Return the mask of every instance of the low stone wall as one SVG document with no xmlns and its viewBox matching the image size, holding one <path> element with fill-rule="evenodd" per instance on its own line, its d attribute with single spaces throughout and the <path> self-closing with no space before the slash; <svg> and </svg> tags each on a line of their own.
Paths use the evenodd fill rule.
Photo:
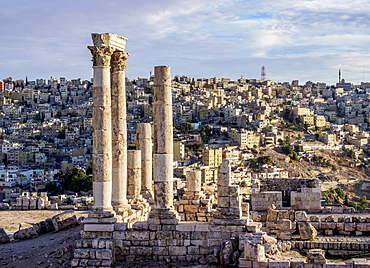
<svg viewBox="0 0 370 268">
<path fill-rule="evenodd" d="M 221 258 L 225 264 L 225 259 L 231 261 L 232 257 L 236 262 L 239 257 L 239 244 L 233 241 L 238 239 L 240 233 L 246 232 L 246 226 L 231 226 L 214 225 L 206 223 L 190 222 L 180 223 L 176 225 L 152 225 L 145 222 L 137 222 L 131 226 L 127 223 L 120 223 L 110 224 L 101 222 L 99 225 L 85 224 L 85 229 L 82 233 L 82 239 L 77 242 L 74 256 L 75 258 L 71 263 L 72 267 L 96 266 L 103 267 L 112 265 L 114 261 L 137 261 L 148 260 L 159 261 L 163 260 L 170 261 L 187 261 L 187 262 L 215 264 L 220 263 Z M 223 246 L 226 242 L 233 245 L 231 251 L 229 245 L 228 253 L 223 252 Z"/>
<path fill-rule="evenodd" d="M 347 262 L 328 263 L 324 264 L 315 264 L 307 263 L 303 261 L 299 260 L 295 261 L 296 260 L 271 260 L 263 262 L 251 261 L 241 259 L 239 265 L 240 268 L 362 268 L 366 268 L 370 267 L 370 262 L 365 259 L 354 259 Z"/>
<path fill-rule="evenodd" d="M 332 255 L 347 256 L 364 254 L 370 252 L 370 241 L 344 242 L 335 242 L 329 241 L 331 242 L 317 241 L 296 241 L 292 243 L 292 248 L 297 249 L 303 251 L 308 251 L 311 249 L 317 249 L 319 248 Z"/>
</svg>

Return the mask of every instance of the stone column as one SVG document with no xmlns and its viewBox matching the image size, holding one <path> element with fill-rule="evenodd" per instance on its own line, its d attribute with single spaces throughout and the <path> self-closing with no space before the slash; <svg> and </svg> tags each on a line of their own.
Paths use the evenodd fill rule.
<svg viewBox="0 0 370 268">
<path fill-rule="evenodd" d="M 173 205 L 173 132 L 172 109 L 172 94 L 171 87 L 170 66 L 156 66 L 154 70 L 154 99 L 153 110 L 154 132 L 154 156 L 153 175 L 154 185 L 155 205 L 149 216 L 148 222 L 154 224 L 177 224 L 179 220 L 177 212 L 175 212 Z"/>
<path fill-rule="evenodd" d="M 115 51 L 112 56 L 111 63 L 111 86 L 112 116 L 112 196 L 112 202 L 113 208 L 117 213 L 126 212 L 129 208 L 127 200 L 127 134 L 126 111 L 126 101 L 125 78 L 126 61 L 127 61 L 129 54 L 122 51 Z"/>
<path fill-rule="evenodd" d="M 96 44 L 96 36 L 93 35 L 94 46 L 90 46 L 88 47 L 93 56 L 93 113 L 93 150 L 92 155 L 93 177 L 93 185 L 94 203 L 93 210 L 103 211 L 107 210 L 108 211 L 112 210 L 111 201 L 112 183 L 111 185 L 112 171 L 112 145 L 111 140 L 112 136 L 111 121 L 111 98 L 110 75 L 110 64 L 111 56 L 115 49 L 104 44 Z"/>
<path fill-rule="evenodd" d="M 148 123 L 138 123 L 136 126 L 136 145 L 137 149 L 141 150 L 141 172 L 142 176 L 141 183 L 141 194 L 144 198 L 149 199 L 153 199 L 152 186 L 152 180 L 153 176 L 152 172 L 152 146 L 151 129 L 151 125 Z"/>
<path fill-rule="evenodd" d="M 127 193 L 129 199 L 134 199 L 140 197 L 141 187 L 141 151 L 139 150 L 128 150 L 127 153 L 128 159 L 127 163 L 128 179 Z"/>
</svg>

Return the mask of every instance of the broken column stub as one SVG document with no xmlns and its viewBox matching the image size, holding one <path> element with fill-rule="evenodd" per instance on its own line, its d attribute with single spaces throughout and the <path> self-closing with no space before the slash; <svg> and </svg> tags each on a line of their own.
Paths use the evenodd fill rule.
<svg viewBox="0 0 370 268">
<path fill-rule="evenodd" d="M 200 192 L 201 190 L 201 171 L 197 170 L 186 171 L 186 182 L 187 190 L 193 192 Z"/>
<path fill-rule="evenodd" d="M 173 133 L 172 110 L 172 94 L 171 87 L 170 66 L 156 66 L 154 70 L 154 96 L 153 111 L 154 133 L 154 153 L 153 174 L 154 188 L 155 204 L 152 211 L 150 212 L 148 222 L 152 224 L 177 224 L 179 220 L 179 217 L 173 206 Z"/>
<path fill-rule="evenodd" d="M 128 180 L 127 195 L 128 199 L 132 199 L 139 198 L 141 197 L 140 193 L 141 189 L 141 151 L 139 150 L 128 150 L 127 153 L 128 159 L 127 164 L 128 176 Z"/>
<path fill-rule="evenodd" d="M 248 218 L 242 219 L 241 201 L 239 197 L 239 186 L 229 186 L 231 173 L 231 167 L 229 161 L 225 159 L 221 164 L 218 169 L 217 195 L 217 209 L 216 214 L 215 212 L 211 221 L 212 224 L 233 225 L 246 225 L 248 222 Z"/>
<path fill-rule="evenodd" d="M 138 150 L 141 150 L 141 172 L 142 176 L 141 183 L 141 194 L 144 198 L 148 199 L 152 199 L 154 198 L 152 190 L 152 180 L 153 176 L 152 172 L 152 162 L 153 164 L 152 155 L 152 137 L 151 125 L 148 123 L 138 123 L 136 126 L 136 145 Z"/>
</svg>

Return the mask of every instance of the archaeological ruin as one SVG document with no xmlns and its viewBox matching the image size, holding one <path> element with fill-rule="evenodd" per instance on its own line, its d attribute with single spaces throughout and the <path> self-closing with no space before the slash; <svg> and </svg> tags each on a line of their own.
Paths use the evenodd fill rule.
<svg viewBox="0 0 370 268">
<path fill-rule="evenodd" d="M 117 262 L 136 263 L 150 261 L 171 263 L 173 268 L 177 262 L 218 265 L 222 267 L 275 268 L 319 268 L 370 267 L 370 262 L 364 258 L 356 258 L 334 263 L 328 261 L 325 254 L 337 256 L 357 256 L 370 252 L 370 216 L 353 214 L 348 210 L 325 211 L 322 215 L 320 186 L 318 179 L 276 179 L 254 180 L 251 195 L 251 206 L 243 201 L 237 185 L 231 185 L 231 164 L 225 159 L 218 168 L 217 188 L 214 194 L 205 192 L 202 186 L 200 170 L 187 171 L 186 176 L 186 191 L 174 201 L 173 154 L 173 127 L 170 66 L 155 66 L 154 72 L 153 135 L 151 125 L 147 123 L 137 124 L 136 150 L 127 150 L 125 79 L 126 62 L 129 55 L 125 50 L 127 39 L 118 35 L 109 33 L 93 33 L 93 45 L 88 47 L 92 54 L 93 70 L 93 179 L 94 206 L 88 217 L 83 220 L 84 228 L 76 245 L 71 267 L 113 267 Z M 305 257 L 285 257 L 288 252 L 302 252 Z"/>
</svg>

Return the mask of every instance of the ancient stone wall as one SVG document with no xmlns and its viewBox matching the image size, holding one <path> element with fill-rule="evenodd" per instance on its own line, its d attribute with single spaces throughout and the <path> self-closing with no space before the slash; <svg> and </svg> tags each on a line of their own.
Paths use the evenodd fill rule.
<svg viewBox="0 0 370 268">
<path fill-rule="evenodd" d="M 145 222 L 138 222 L 132 225 L 125 223 L 101 223 L 100 226 L 96 225 L 94 231 L 89 231 L 89 228 L 82 232 L 81 240 L 77 241 L 77 248 L 74 254 L 75 259 L 71 262 L 72 267 L 95 266 L 109 267 L 115 261 L 132 261 L 151 260 L 158 261 L 163 260 L 197 262 L 202 263 L 219 263 L 220 254 L 223 243 L 229 240 L 233 237 L 238 237 L 240 233 L 246 231 L 246 226 L 226 226 L 214 225 L 206 223 L 180 223 L 176 225 L 152 225 Z M 234 249 L 238 252 L 238 246 Z"/>
<path fill-rule="evenodd" d="M 281 209 L 282 207 L 282 192 L 280 191 L 268 191 L 264 192 L 252 193 L 251 198 L 251 202 L 252 210 L 255 211 L 267 211 L 267 209 L 270 205 L 275 204 L 276 208 Z"/>
<path fill-rule="evenodd" d="M 296 191 L 301 188 L 320 188 L 319 181 L 318 179 L 314 178 L 276 178 L 272 179 L 268 178 L 264 178 L 260 179 L 260 191 Z"/>
</svg>

